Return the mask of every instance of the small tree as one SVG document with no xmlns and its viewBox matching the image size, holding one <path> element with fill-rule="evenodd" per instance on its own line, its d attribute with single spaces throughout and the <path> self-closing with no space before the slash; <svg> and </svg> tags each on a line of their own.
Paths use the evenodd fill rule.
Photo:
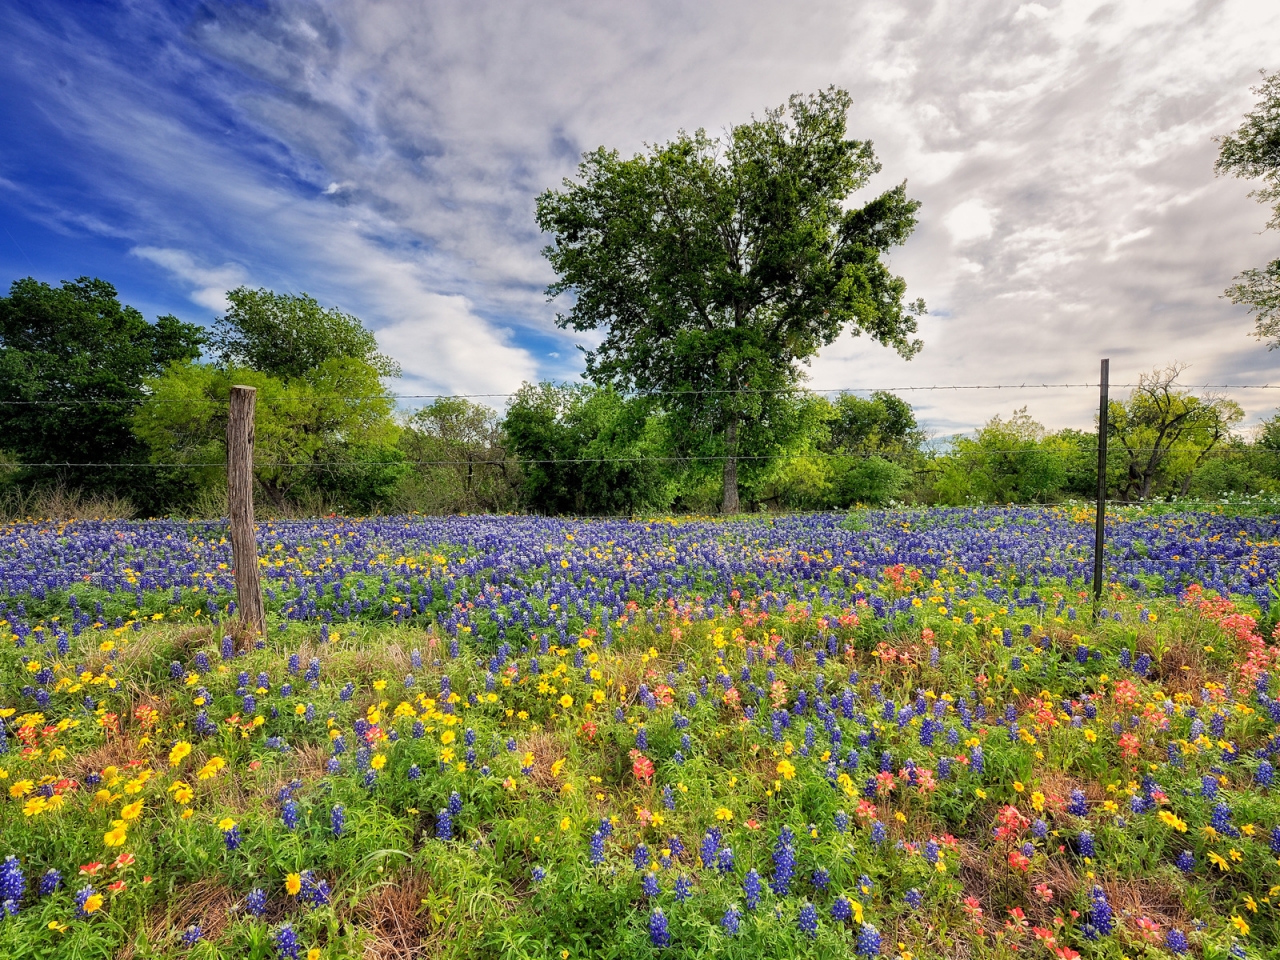
<svg viewBox="0 0 1280 960">
<path fill-rule="evenodd" d="M 559 278 L 547 290 L 551 297 L 572 292 L 575 302 L 556 322 L 579 331 L 604 329 L 604 340 L 586 355 L 588 376 L 623 391 L 660 392 L 675 435 L 689 452 L 723 459 L 723 513 L 739 511 L 739 456 L 746 445 L 761 462 L 777 451 L 751 429 L 769 418 L 771 406 L 802 379 L 802 366 L 846 329 L 865 334 L 910 358 L 922 345 L 912 337 L 923 302 L 904 305 L 905 281 L 889 272 L 883 256 L 910 236 L 918 206 L 899 185 L 860 207 L 848 208 L 849 197 L 881 169 L 869 142 L 846 139 L 846 115 L 852 102 L 848 92 L 832 88 L 814 96 L 793 96 L 787 104 L 713 139 L 700 129 L 628 160 L 603 147 L 584 156 L 576 179 L 537 198 L 537 222 L 554 240 L 544 251 Z"/>
<path fill-rule="evenodd" d="M 1141 376 L 1128 401 L 1112 401 L 1109 405 L 1109 435 L 1124 452 L 1125 472 L 1119 491 L 1121 498 L 1141 500 L 1150 497 L 1158 481 L 1165 479 L 1171 484 L 1170 491 L 1185 494 L 1196 470 L 1217 446 L 1229 438 L 1231 429 L 1243 419 L 1243 411 L 1237 403 L 1219 395 L 1209 394 L 1199 397 L 1177 387 L 1176 381 L 1187 365 L 1176 363 Z"/>
<path fill-rule="evenodd" d="M 1268 228 L 1280 227 L 1280 73 L 1264 74 L 1263 82 L 1252 90 L 1260 99 L 1254 111 L 1246 115 L 1243 123 L 1233 134 L 1220 138 L 1221 148 L 1215 168 L 1218 173 L 1231 173 L 1239 177 L 1263 179 L 1264 185 L 1250 194 L 1261 202 L 1274 204 L 1272 219 L 1267 223 Z M 1257 338 L 1268 342 L 1268 349 L 1280 348 L 1280 258 L 1261 268 L 1251 268 L 1236 277 L 1236 282 L 1223 294 L 1233 302 L 1247 306 L 1255 316 Z"/>
<path fill-rule="evenodd" d="M 1066 451 L 1063 444 L 1047 435 L 1042 425 L 1033 419 L 1024 407 L 1018 410 L 1007 420 L 995 416 L 972 437 L 957 437 L 949 454 L 937 461 L 940 474 L 936 484 L 936 494 L 942 502 L 961 503 L 970 501 L 993 502 L 1048 502 L 1058 496 L 1067 480 Z"/>
<path fill-rule="evenodd" d="M 569 386 L 544 383 L 523 385 L 510 402 L 501 425 L 512 450 L 519 456 L 524 503 L 532 510 L 552 514 L 623 514 L 667 507 L 672 495 L 665 429 L 662 417 L 650 415 L 646 402 L 624 398 L 611 389 L 587 385 Z"/>
<path fill-rule="evenodd" d="M 440 398 L 410 416 L 401 435 L 400 446 L 410 461 L 411 471 L 400 494 L 402 506 L 434 513 L 487 512 L 510 510 L 517 505 L 519 470 L 495 411 L 462 398 Z"/>
</svg>

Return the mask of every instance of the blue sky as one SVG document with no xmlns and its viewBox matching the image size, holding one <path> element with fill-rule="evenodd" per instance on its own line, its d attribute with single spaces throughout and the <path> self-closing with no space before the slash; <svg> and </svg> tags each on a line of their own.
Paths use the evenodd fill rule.
<svg viewBox="0 0 1280 960">
<path fill-rule="evenodd" d="M 526 379 L 573 377 L 580 369 L 573 336 L 556 329 L 542 290 L 550 278 L 532 216 L 534 196 L 572 172 L 580 151 L 604 144 L 631 153 L 684 127 L 720 130 L 796 93 L 838 83 L 854 93 L 850 132 L 873 139 L 885 167 L 872 190 L 902 181 L 924 202 L 918 231 L 893 263 L 930 306 L 923 354 L 911 363 L 847 336 L 813 363 L 812 384 L 824 388 L 940 383 L 1079 382 L 1095 377 L 1098 356 L 1109 355 L 1118 381 L 1177 359 L 1191 363 L 1188 382 L 1271 381 L 1277 358 L 1250 338 L 1248 316 L 1219 297 L 1235 273 L 1276 257 L 1277 235 L 1260 232 L 1267 213 L 1247 197 L 1249 183 L 1213 178 L 1214 135 L 1230 131 L 1250 106 L 1259 68 L 1280 69 L 1280 7 L 1258 2 L 999 3 L 984 0 L 861 4 L 821 0 L 803 6 L 754 0 L 621 4 L 471 0 L 229 3 L 8 3 L 0 5 L 0 122 L 0 275 L 57 281 L 86 274 L 107 278 L 143 312 L 211 322 L 225 290 L 241 283 L 305 292 L 362 316 L 406 370 L 401 392 L 504 393 Z M 910 396 L 936 432 L 967 428 L 1023 405 L 1049 426 L 1088 423 L 1094 401 L 1087 391 Z M 1258 393 L 1238 397 L 1256 420 L 1277 402 Z"/>
</svg>

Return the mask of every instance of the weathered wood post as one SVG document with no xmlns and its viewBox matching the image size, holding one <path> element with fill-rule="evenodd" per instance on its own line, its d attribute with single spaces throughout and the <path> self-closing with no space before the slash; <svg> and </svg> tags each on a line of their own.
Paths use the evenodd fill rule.
<svg viewBox="0 0 1280 960">
<path fill-rule="evenodd" d="M 248 386 L 231 386 L 227 431 L 227 467 L 229 519 L 238 610 L 241 622 L 263 637 L 266 633 L 265 614 L 259 576 L 253 501 L 253 456 L 256 389 Z"/>
</svg>

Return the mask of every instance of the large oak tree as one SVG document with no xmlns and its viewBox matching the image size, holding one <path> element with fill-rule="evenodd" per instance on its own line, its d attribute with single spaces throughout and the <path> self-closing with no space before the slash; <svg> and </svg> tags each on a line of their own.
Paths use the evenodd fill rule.
<svg viewBox="0 0 1280 960">
<path fill-rule="evenodd" d="M 738 460 L 749 450 L 752 461 L 766 460 L 775 447 L 767 433 L 777 403 L 803 379 L 803 365 L 846 329 L 866 334 L 908 358 L 920 350 L 915 317 L 924 311 L 923 303 L 904 304 L 906 283 L 889 270 L 883 255 L 910 235 L 919 203 L 907 197 L 904 183 L 859 206 L 849 201 L 880 169 L 870 142 L 846 138 L 846 116 L 852 101 L 847 92 L 833 88 L 811 96 L 793 96 L 788 104 L 712 138 L 700 129 L 628 159 L 602 147 L 584 155 L 575 178 L 537 198 L 537 221 L 553 240 L 544 252 L 559 277 L 547 290 L 550 297 L 572 294 L 572 307 L 557 319 L 562 328 L 605 331 L 600 344 L 587 353 L 587 374 L 598 383 L 657 397 L 689 454 L 723 460 L 723 512 L 739 511 Z"/>
</svg>

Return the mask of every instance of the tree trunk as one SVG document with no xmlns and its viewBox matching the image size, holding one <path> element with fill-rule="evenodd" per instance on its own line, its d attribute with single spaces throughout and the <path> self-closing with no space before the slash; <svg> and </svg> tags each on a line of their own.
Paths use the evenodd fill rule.
<svg viewBox="0 0 1280 960">
<path fill-rule="evenodd" d="M 725 438 L 726 458 L 724 464 L 722 514 L 729 515 L 740 513 L 737 466 L 738 420 L 735 414 L 725 428 Z"/>
</svg>

